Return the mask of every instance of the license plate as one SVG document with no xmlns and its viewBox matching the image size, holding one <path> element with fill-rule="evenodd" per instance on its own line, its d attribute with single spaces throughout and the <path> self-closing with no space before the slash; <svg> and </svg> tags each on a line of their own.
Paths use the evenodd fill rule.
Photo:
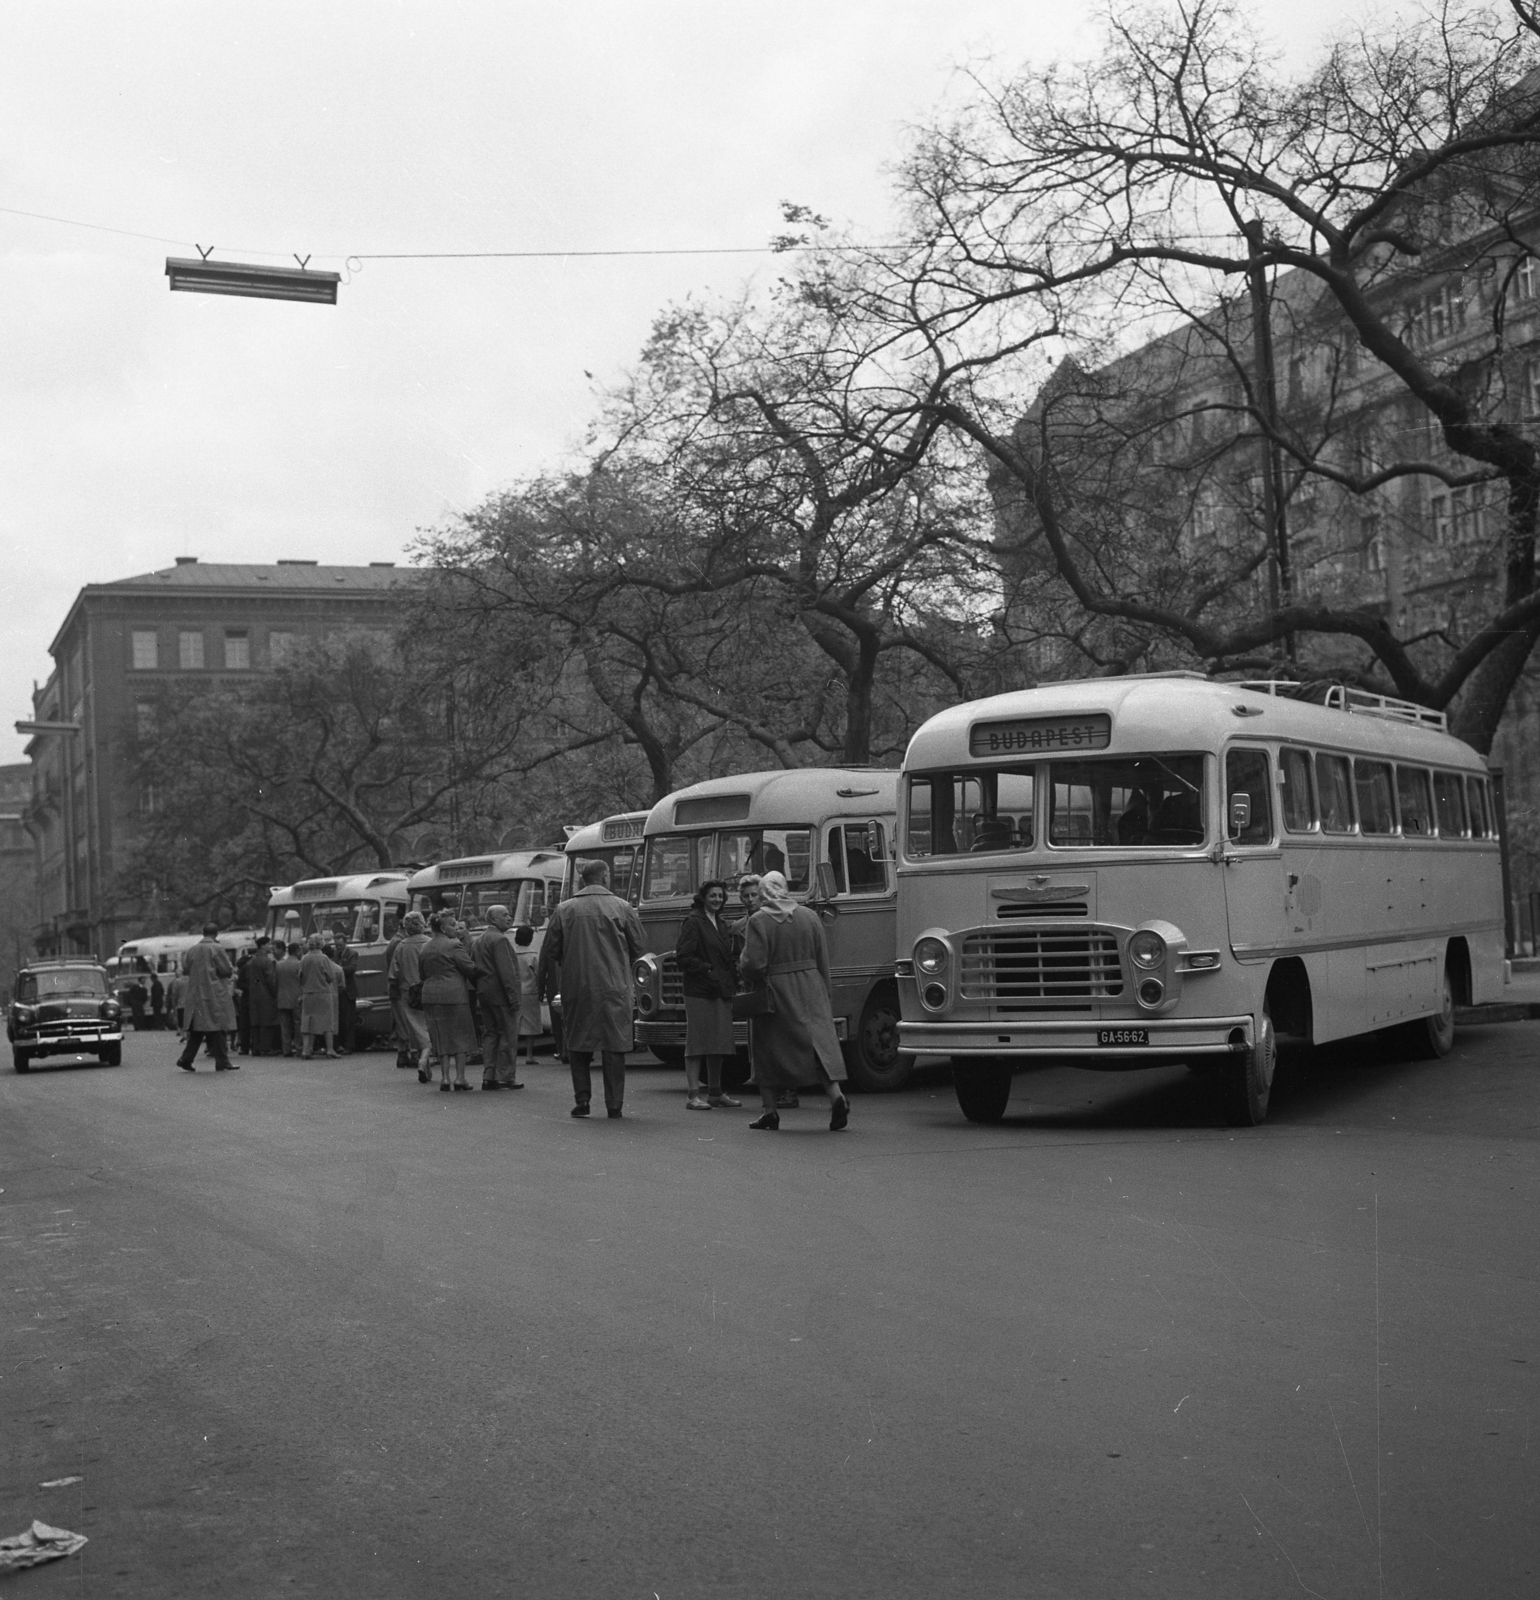
<svg viewBox="0 0 1540 1600">
<path fill-rule="evenodd" d="M 1145 1028 L 1129 1028 L 1111 1028 L 1098 1030 L 1098 1045 L 1106 1047 L 1149 1046 L 1149 1030 Z"/>
</svg>

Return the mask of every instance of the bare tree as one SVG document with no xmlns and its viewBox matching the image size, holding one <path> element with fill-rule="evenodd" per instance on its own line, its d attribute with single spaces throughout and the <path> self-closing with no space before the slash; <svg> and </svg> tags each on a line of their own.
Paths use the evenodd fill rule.
<svg viewBox="0 0 1540 1600">
<path fill-rule="evenodd" d="M 912 225 L 907 250 L 863 261 L 866 311 L 906 350 L 927 352 L 931 411 L 987 453 L 998 491 L 1016 500 L 1076 607 L 1121 631 L 1134 654 L 1163 645 L 1215 665 L 1246 664 L 1332 640 L 1365 649 L 1379 682 L 1435 707 L 1459 702 L 1457 727 L 1484 750 L 1540 630 L 1534 551 L 1540 468 L 1526 388 L 1536 336 L 1532 242 L 1540 231 L 1540 102 L 1534 17 L 1524 5 L 1447 4 L 1430 17 L 1342 40 L 1303 78 L 1280 78 L 1232 5 L 1188 0 L 1169 9 L 1117 13 L 1094 60 L 983 82 L 961 114 L 918 138 L 902 169 Z M 1373 505 L 1410 485 L 1453 493 L 1495 486 L 1495 583 L 1432 627 L 1407 626 L 1381 602 L 1297 580 L 1283 539 L 1289 500 L 1320 488 Z M 1256 503 L 1232 509 L 1217 545 L 1192 547 L 1192 490 L 1226 453 L 1249 453 Z M 1149 496 L 1161 478 L 1134 470 L 1164 443 L 1165 482 L 1188 492 Z M 1047 351 L 1074 358 L 1057 391 L 1044 388 Z M 1027 382 L 1044 394 L 1027 419 L 1011 404 Z M 1355 430 L 1368 409 L 1381 420 L 1372 440 Z"/>
</svg>

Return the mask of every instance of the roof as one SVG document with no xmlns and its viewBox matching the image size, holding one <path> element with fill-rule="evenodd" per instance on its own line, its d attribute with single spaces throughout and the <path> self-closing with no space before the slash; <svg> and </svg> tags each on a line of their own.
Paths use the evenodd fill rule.
<svg viewBox="0 0 1540 1600">
<path fill-rule="evenodd" d="M 559 847 L 495 853 L 440 862 L 412 874 L 407 887 L 413 892 L 439 883 L 460 883 L 485 879 L 494 881 L 517 875 L 529 877 L 560 877 L 564 869 L 564 855 Z"/>
<path fill-rule="evenodd" d="M 642 837 L 646 820 L 650 813 L 642 811 L 614 814 L 603 819 L 575 829 L 565 842 L 564 850 L 567 855 L 573 855 L 605 845 L 634 842 Z"/>
<path fill-rule="evenodd" d="M 1010 764 L 1012 759 L 969 754 L 969 730 L 975 723 L 1044 717 L 1069 717 L 1102 712 L 1112 716 L 1111 744 L 1096 754 L 1215 749 L 1231 736 L 1263 741 L 1283 739 L 1324 747 L 1484 771 L 1483 759 L 1465 742 L 1431 727 L 1272 695 L 1240 684 L 1182 676 L 1132 675 L 1074 681 L 1008 693 L 951 707 L 928 720 L 912 737 L 904 760 L 905 771 Z M 1016 762 L 1039 759 L 1024 754 Z"/>
<path fill-rule="evenodd" d="M 706 780 L 666 796 L 651 809 L 645 829 L 648 836 L 682 827 L 769 826 L 805 824 L 830 814 L 866 814 L 896 811 L 898 772 L 889 768 L 845 767 L 776 769 Z M 725 803 L 717 806 L 700 805 L 682 821 L 678 820 L 679 805 L 716 799 Z M 736 808 L 726 803 L 734 797 L 745 802 Z"/>
<path fill-rule="evenodd" d="M 212 563 L 186 559 L 172 567 L 86 587 L 83 593 L 138 591 L 235 589 L 314 590 L 385 591 L 420 578 L 426 569 L 397 567 L 393 564 L 333 565 L 284 560 L 274 564 Z"/>
</svg>

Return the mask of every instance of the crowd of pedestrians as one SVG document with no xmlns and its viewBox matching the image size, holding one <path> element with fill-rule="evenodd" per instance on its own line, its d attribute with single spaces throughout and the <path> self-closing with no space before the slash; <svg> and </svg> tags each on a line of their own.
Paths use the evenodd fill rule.
<svg viewBox="0 0 1540 1600">
<path fill-rule="evenodd" d="M 543 1002 L 549 1003 L 556 1053 L 570 1065 L 576 1119 L 591 1115 L 594 1057 L 598 1055 L 606 1114 L 613 1120 L 624 1116 L 627 1054 L 634 1049 L 632 967 L 646 947 L 637 910 L 611 891 L 604 862 L 584 863 L 579 888 L 552 914 L 538 959 L 530 926 L 515 926 L 507 906 L 489 906 L 486 927 L 473 934 L 451 910 L 407 913 L 384 955 L 398 1066 L 416 1069 L 419 1082 L 431 1083 L 436 1062 L 441 1093 L 471 1090 L 466 1069 L 480 1052 L 483 1091 L 520 1090 L 519 1061 L 533 1059 Z M 687 1110 L 741 1107 L 723 1088 L 724 1064 L 736 1054 L 735 1022 L 747 1020 L 753 1081 L 762 1102 L 753 1130 L 778 1131 L 781 1111 L 798 1106 L 798 1090 L 815 1087 L 831 1102 L 830 1130 L 848 1126 L 850 1104 L 839 1084 L 844 1069 L 831 1006 L 831 974 L 821 920 L 792 898 L 782 872 L 740 877 L 741 925 L 727 921 L 728 884 L 716 879 L 702 885 L 681 928 L 676 949 L 686 1012 Z M 192 1072 L 200 1045 L 213 1057 L 216 1070 L 235 1070 L 232 1053 L 336 1058 L 354 1048 L 357 958 L 342 930 L 309 933 L 302 946 L 262 938 L 234 963 L 209 924 L 168 987 L 165 1000 L 184 1045 L 176 1065 Z"/>
</svg>

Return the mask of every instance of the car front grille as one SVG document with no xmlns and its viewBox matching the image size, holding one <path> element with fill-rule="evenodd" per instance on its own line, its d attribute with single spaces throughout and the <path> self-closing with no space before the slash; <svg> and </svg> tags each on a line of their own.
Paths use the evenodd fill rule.
<svg viewBox="0 0 1540 1600">
<path fill-rule="evenodd" d="M 1078 1001 L 1116 998 L 1124 989 L 1116 937 L 1110 933 L 1078 929 L 1058 931 L 1024 928 L 971 933 L 962 940 L 959 992 L 963 999 L 1023 1008 L 1060 1008 Z"/>
</svg>

